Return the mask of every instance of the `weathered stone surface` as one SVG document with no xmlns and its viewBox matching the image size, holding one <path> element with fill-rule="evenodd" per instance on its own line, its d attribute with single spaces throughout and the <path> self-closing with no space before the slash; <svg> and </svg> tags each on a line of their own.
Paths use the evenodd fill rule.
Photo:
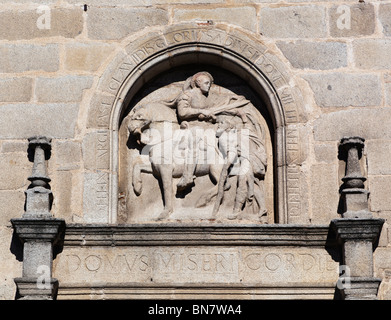
<svg viewBox="0 0 391 320">
<path fill-rule="evenodd" d="M 338 158 L 338 152 L 337 147 L 335 142 L 333 143 L 326 143 L 318 144 L 314 145 L 314 152 L 316 161 L 320 163 L 327 163 L 332 164 L 336 162 Z"/>
<path fill-rule="evenodd" d="M 25 198 L 24 192 L 21 190 L 2 190 L 0 193 L 0 201 L 3 205 L 2 213 L 0 216 L 0 222 L 2 226 L 8 225 L 11 218 L 20 217 L 23 213 L 23 209 Z M 6 179 L 6 173 L 1 175 Z M 19 179 L 23 184 L 22 179 L 21 174 Z M 9 185 L 5 187 L 8 188 L 7 189 L 13 186 Z M 11 171 L 9 170 L 3 170 L 2 172 Z M 22 170 L 23 173 L 26 173 L 26 170 Z M 25 180 L 28 179 L 26 175 Z"/>
<path fill-rule="evenodd" d="M 130 8 L 132 9 L 124 8 L 115 8 L 95 7 L 91 7 L 88 11 L 87 25 L 89 38 L 94 39 L 108 39 L 115 40 L 124 38 L 134 32 L 149 26 L 158 25 L 166 25 L 168 22 L 168 15 L 167 10 L 150 8 L 146 9 Z"/>
<path fill-rule="evenodd" d="M 368 188 L 371 192 L 370 199 L 371 199 L 370 203 L 370 207 L 371 211 L 376 211 L 391 210 L 391 198 L 388 196 L 391 192 L 391 175 L 385 176 L 370 176 L 368 180 L 369 187 Z"/>
<path fill-rule="evenodd" d="M 36 9 L 30 10 L 8 10 L 0 12 L 0 30 L 2 30 L 2 39 L 12 40 L 29 39 L 59 36 L 70 38 L 74 38 L 82 32 L 83 28 L 83 11 L 81 7 L 78 7 L 74 9 L 58 8 L 52 8 L 46 5 L 39 5 Z"/>
<path fill-rule="evenodd" d="M 380 275 L 384 276 L 384 272 L 385 270 L 388 274 L 391 264 L 391 252 L 389 248 L 384 247 L 380 248 L 377 248 L 375 252 L 374 253 L 374 263 L 375 269 L 379 270 L 377 274 L 377 276 L 381 276 Z M 387 279 L 384 280 L 390 281 L 389 280 L 389 275 L 387 275 Z"/>
<path fill-rule="evenodd" d="M 384 75 L 385 91 L 385 101 L 387 105 L 391 105 L 391 74 L 386 74 Z"/>
<path fill-rule="evenodd" d="M 55 138 L 68 138 L 73 137 L 79 108 L 78 104 L 67 104 L 59 103 L 57 104 L 23 104 L 3 105 L 0 109 L 0 138 L 5 139 L 26 139 L 34 135 L 46 135 Z M 23 113 L 23 117 L 19 116 Z"/>
<path fill-rule="evenodd" d="M 170 4 L 178 4 L 176 5 L 185 4 L 194 4 L 194 0 L 137 0 L 132 0 L 131 5 L 137 7 L 144 6 L 148 6 Z M 105 6 L 124 5 L 129 5 L 129 0 L 92 0 L 88 2 L 88 6 L 102 6 L 107 5 Z M 204 4 L 222 3 L 225 1 L 223 0 L 197 0 L 197 3 L 206 5 Z M 81 4 L 80 0 L 67 0 L 68 3 L 77 4 Z"/>
<path fill-rule="evenodd" d="M 10 244 L 12 243 L 13 231 L 9 226 L 10 226 L 9 220 L 5 221 L 5 216 L 1 223 L 0 232 L 0 238 L 3 244 L 0 249 L 0 259 L 3 263 L 0 264 L 0 275 L 2 279 L 0 283 L 0 295 L 3 300 L 11 300 L 15 299 L 15 293 L 16 289 L 15 284 L 13 278 L 21 275 L 22 271 L 22 265 L 15 257 L 14 253 L 10 249 Z M 17 214 L 21 214 L 20 210 Z"/>
<path fill-rule="evenodd" d="M 60 171 L 56 172 L 55 180 L 59 182 L 56 187 L 56 196 L 54 200 L 52 211 L 69 221 L 72 213 L 72 204 L 73 200 L 72 197 L 74 194 L 73 177 L 73 173 L 67 170 L 65 171 Z"/>
<path fill-rule="evenodd" d="M 73 44 L 67 44 L 65 47 L 65 69 L 72 71 L 87 71 L 92 72 L 97 70 L 102 64 L 109 55 L 114 49 L 112 45 L 106 44 L 94 44 L 77 43 Z"/>
<path fill-rule="evenodd" d="M 0 72 L 9 73 L 17 73 L 26 71 L 41 70 L 49 72 L 57 71 L 59 67 L 59 52 L 57 44 L 36 45 L 32 44 L 0 44 Z"/>
<path fill-rule="evenodd" d="M 27 151 L 28 147 L 28 143 L 25 139 L 24 141 L 4 141 L 2 145 L 1 146 L 1 152 L 3 153 L 16 152 L 20 152 L 24 153 Z"/>
<path fill-rule="evenodd" d="M 309 6 L 295 6 L 272 8 L 261 8 L 260 17 L 260 33 L 267 37 L 282 38 L 316 38 L 325 37 L 327 33 L 325 19 L 326 12 L 324 7 L 308 5 Z"/>
<path fill-rule="evenodd" d="M 355 74 L 339 73 L 323 74 L 320 73 L 316 74 L 307 74 L 302 77 L 308 81 L 315 95 L 315 102 L 321 107 L 340 107 L 357 106 L 361 107 L 368 106 L 379 106 L 382 100 L 380 79 L 377 75 L 367 74 Z"/>
<path fill-rule="evenodd" d="M 26 155 L 20 157 L 20 152 L 17 157 L 15 153 L 5 153 L 0 155 L 0 170 L 2 173 L 2 177 L 0 180 L 0 190 L 14 190 L 26 187 L 30 184 L 27 178 L 31 172 L 31 164 L 28 160 Z"/>
<path fill-rule="evenodd" d="M 386 108 L 364 109 L 359 110 L 357 109 L 343 110 L 321 115 L 314 123 L 314 136 L 315 140 L 326 141 L 338 141 L 341 137 L 350 136 L 358 136 L 365 137 L 365 139 L 391 139 L 391 133 L 389 129 L 391 125 L 391 110 Z M 372 125 L 376 122 L 376 126 Z"/>
<path fill-rule="evenodd" d="M 35 96 L 39 102 L 63 102 L 61 103 L 70 102 L 77 102 L 81 101 L 83 95 L 83 91 L 91 87 L 93 78 L 89 76 L 62 76 L 64 77 L 52 78 L 45 78 L 41 77 L 36 80 Z"/>
<path fill-rule="evenodd" d="M 307 68 L 321 70 L 334 69 L 348 66 L 347 65 L 347 44 L 340 42 L 309 42 L 305 41 L 285 42 L 280 41 L 276 43 L 280 49 L 290 62 L 293 67 L 303 69 Z"/>
<path fill-rule="evenodd" d="M 382 25 L 383 29 L 383 34 L 386 36 L 391 36 L 391 4 L 380 4 L 379 7 L 379 19 Z"/>
<path fill-rule="evenodd" d="M 375 30 L 376 22 L 374 7 L 372 4 L 363 2 L 358 4 L 346 4 L 336 5 L 329 9 L 329 23 L 331 36 L 336 37 L 347 37 L 367 35 L 373 34 Z"/>
<path fill-rule="evenodd" d="M 73 141 L 55 141 L 53 148 L 53 152 L 55 155 L 56 167 L 61 170 L 70 170 L 79 168 L 82 159 L 81 154 L 81 147 L 80 143 Z"/>
<path fill-rule="evenodd" d="M 5 78 L 0 80 L 0 102 L 26 102 L 30 100 L 32 93 L 32 78 Z"/>
<path fill-rule="evenodd" d="M 360 40 L 355 40 L 353 43 L 353 49 L 355 64 L 358 68 L 367 69 L 385 69 L 389 70 L 391 67 L 391 56 L 389 53 L 391 50 L 391 39 L 364 39 Z"/>
<path fill-rule="evenodd" d="M 370 140 L 366 142 L 366 148 L 368 171 L 368 175 L 391 175 L 391 163 L 389 160 L 391 152 L 391 141 L 387 140 Z"/>
<path fill-rule="evenodd" d="M 209 8 L 207 7 L 203 9 L 178 9 L 174 10 L 174 21 L 178 22 L 187 21 L 204 21 L 211 20 L 214 22 L 227 22 L 235 24 L 254 32 L 256 31 L 256 11 L 254 7 L 246 7 L 214 8 Z"/>
<path fill-rule="evenodd" d="M 312 221 L 315 223 L 328 223 L 332 219 L 338 217 L 337 212 L 339 197 L 338 193 L 339 185 L 337 169 L 336 165 L 331 166 L 328 164 L 316 164 L 311 167 L 311 185 Z"/>
</svg>

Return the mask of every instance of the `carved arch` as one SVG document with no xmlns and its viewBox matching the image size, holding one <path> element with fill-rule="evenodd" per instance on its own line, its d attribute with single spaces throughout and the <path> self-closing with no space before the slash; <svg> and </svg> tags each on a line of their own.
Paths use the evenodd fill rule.
<svg viewBox="0 0 391 320">
<path fill-rule="evenodd" d="M 168 27 L 159 32 L 152 32 L 133 41 L 110 64 L 100 81 L 88 113 L 88 126 L 96 131 L 97 141 L 95 145 L 99 145 L 99 135 L 107 135 L 108 159 L 104 160 L 96 158 L 95 179 L 102 179 L 104 173 L 107 184 L 107 203 L 97 202 L 95 212 L 98 218 L 90 221 L 116 223 L 118 192 L 118 128 L 127 104 L 143 85 L 157 75 L 172 68 L 192 63 L 204 63 L 228 70 L 245 80 L 248 84 L 264 101 L 272 120 L 274 135 L 275 172 L 276 178 L 276 223 L 294 223 L 301 220 L 295 218 L 301 214 L 300 180 L 298 176 L 297 165 L 300 161 L 300 152 L 298 124 L 304 120 L 303 102 L 302 97 L 293 77 L 287 72 L 288 68 L 260 38 L 226 25 L 203 27 L 193 24 L 184 24 Z M 291 175 L 292 184 L 287 185 Z"/>
</svg>

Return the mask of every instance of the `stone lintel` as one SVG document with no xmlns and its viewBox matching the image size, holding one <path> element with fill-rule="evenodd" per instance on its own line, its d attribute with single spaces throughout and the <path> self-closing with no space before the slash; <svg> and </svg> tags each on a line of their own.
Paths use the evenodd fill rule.
<svg viewBox="0 0 391 320">
<path fill-rule="evenodd" d="M 58 242 L 62 237 L 65 230 L 65 220 L 49 217 L 45 218 L 45 217 L 30 217 L 25 217 L 17 219 L 11 219 L 12 225 L 16 233 L 23 243 L 29 241 L 50 241 L 53 245 L 58 244 Z"/>
<path fill-rule="evenodd" d="M 340 219 L 333 219 L 331 222 L 331 227 L 335 230 L 338 241 L 343 243 L 347 241 L 369 241 L 373 243 L 377 241 L 381 231 L 381 229 L 385 221 L 384 219 L 380 219 L 352 218 L 342 218 Z"/>
</svg>

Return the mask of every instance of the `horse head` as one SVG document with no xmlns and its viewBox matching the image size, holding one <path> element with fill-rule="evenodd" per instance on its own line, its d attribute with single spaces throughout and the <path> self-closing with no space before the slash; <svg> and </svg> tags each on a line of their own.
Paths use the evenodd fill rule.
<svg viewBox="0 0 391 320">
<path fill-rule="evenodd" d="M 141 135 L 143 131 L 149 127 L 153 120 L 149 114 L 148 113 L 148 109 L 141 105 L 136 107 L 136 108 L 132 110 L 129 116 L 128 127 L 129 132 L 134 135 Z"/>
<path fill-rule="evenodd" d="M 147 104 L 143 105 L 136 106 L 129 115 L 128 125 L 128 129 L 131 134 L 140 136 L 139 142 L 140 141 L 145 144 L 154 144 L 153 141 L 160 142 L 162 128 L 162 124 L 167 123 L 172 123 L 178 125 L 178 122 L 175 109 L 173 109 L 162 102 L 152 102 Z M 151 136 L 152 133 L 154 137 Z"/>
</svg>

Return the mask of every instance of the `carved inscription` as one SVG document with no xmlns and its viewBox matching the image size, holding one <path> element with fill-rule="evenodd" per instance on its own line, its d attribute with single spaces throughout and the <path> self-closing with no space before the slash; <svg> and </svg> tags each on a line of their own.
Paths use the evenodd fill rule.
<svg viewBox="0 0 391 320">
<path fill-rule="evenodd" d="M 316 254 L 305 252 L 283 252 L 285 253 L 270 252 L 264 253 L 260 250 L 255 252 L 251 252 L 244 256 L 244 262 L 246 267 L 252 270 L 271 272 L 286 271 L 288 270 L 293 271 L 308 271 L 312 270 L 318 272 L 322 272 L 335 271 L 335 266 L 332 259 L 322 254 Z"/>
<path fill-rule="evenodd" d="M 185 272 L 208 273 L 233 273 L 237 272 L 237 255 L 234 253 L 226 253 L 222 252 L 214 253 L 209 252 L 207 253 L 173 253 L 161 252 L 156 255 L 155 267 L 159 268 L 164 273 L 181 273 Z"/>
<path fill-rule="evenodd" d="M 108 123 L 110 118 L 110 114 L 113 102 L 113 99 L 106 98 L 102 98 L 102 99 L 96 108 L 96 126 L 99 128 L 109 128 Z"/>
<path fill-rule="evenodd" d="M 288 200 L 288 223 L 290 218 L 296 218 L 300 216 L 301 208 L 300 182 L 299 166 L 294 164 L 292 165 L 288 165 L 287 172 L 287 178 Z"/>
<path fill-rule="evenodd" d="M 116 92 L 130 72 L 132 70 L 133 70 L 136 65 L 132 59 L 128 55 L 115 71 L 111 78 L 110 82 L 109 83 L 109 90 L 112 92 Z"/>
<path fill-rule="evenodd" d="M 94 249 L 78 248 L 68 248 L 54 262 L 54 274 L 63 283 L 105 281 L 114 283 L 119 282 L 137 282 L 141 283 L 160 282 L 182 283 L 186 282 L 193 283 L 205 282 L 210 283 L 276 283 L 299 282 L 319 282 L 336 281 L 338 277 L 338 264 L 322 249 L 313 249 L 309 250 L 292 248 L 288 251 L 280 248 L 254 248 L 250 247 L 236 248 L 218 248 L 214 247 L 206 248 L 186 247 L 166 248 L 162 247 L 134 248 L 98 248 Z"/>
<path fill-rule="evenodd" d="M 67 267 L 70 272 L 84 271 L 93 272 L 103 272 L 109 274 L 113 274 L 135 272 L 145 272 L 150 266 L 149 256 L 142 254 L 119 254 L 112 256 L 106 253 L 107 254 L 90 254 L 86 256 L 75 254 L 69 254 L 66 256 L 67 262 Z"/>
<path fill-rule="evenodd" d="M 288 160 L 287 162 L 290 164 L 298 163 L 299 159 L 299 133 L 296 127 L 288 127 L 287 130 L 286 142 L 287 146 Z"/>
<path fill-rule="evenodd" d="M 281 250 L 273 250 L 269 249 L 263 250 L 256 249 L 246 251 L 243 256 L 243 261 L 247 271 L 243 273 L 243 282 L 278 283 L 280 282 L 285 283 L 325 282 L 332 281 L 338 277 L 338 264 L 326 253 L 319 250 L 309 250 L 295 249 L 287 251 Z"/>
<path fill-rule="evenodd" d="M 267 48 L 261 45 L 254 45 L 240 37 L 227 33 L 223 30 L 203 28 L 192 29 L 190 28 L 165 33 L 161 36 L 155 37 L 134 48 L 130 47 L 128 50 L 128 54 L 124 60 L 113 73 L 108 84 L 108 89 L 112 94 L 116 94 L 122 83 L 133 69 L 152 55 L 164 49 L 185 43 L 199 42 L 202 43 L 209 43 L 220 46 L 238 53 L 253 63 L 266 75 L 278 92 L 285 110 L 287 123 L 294 123 L 298 121 L 295 99 L 289 84 L 275 63 L 273 63 L 266 53 Z"/>
<path fill-rule="evenodd" d="M 96 145 L 96 165 L 97 169 L 106 169 L 108 168 L 109 148 L 109 135 L 108 131 L 99 131 L 97 132 Z"/>
<path fill-rule="evenodd" d="M 98 174 L 96 181 L 96 190 L 95 188 L 96 204 L 97 210 L 101 212 L 107 212 L 108 210 L 109 203 L 108 190 L 108 173 L 104 172 L 100 172 L 96 173 Z"/>
</svg>

